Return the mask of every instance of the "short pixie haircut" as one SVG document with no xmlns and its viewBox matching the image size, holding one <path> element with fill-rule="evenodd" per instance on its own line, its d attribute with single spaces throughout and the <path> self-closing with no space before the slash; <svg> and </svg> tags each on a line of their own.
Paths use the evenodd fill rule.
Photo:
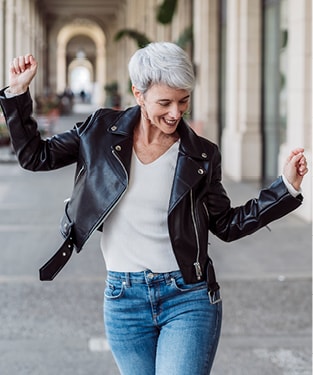
<svg viewBox="0 0 313 375">
<path fill-rule="evenodd" d="M 193 90 L 195 83 L 195 79 L 193 66 L 186 52 L 177 45 L 169 42 L 154 42 L 136 51 L 130 60 L 128 66 L 131 83 L 141 92 L 144 93 L 154 84 L 164 84 L 172 88 L 186 90 L 190 92 Z"/>
</svg>

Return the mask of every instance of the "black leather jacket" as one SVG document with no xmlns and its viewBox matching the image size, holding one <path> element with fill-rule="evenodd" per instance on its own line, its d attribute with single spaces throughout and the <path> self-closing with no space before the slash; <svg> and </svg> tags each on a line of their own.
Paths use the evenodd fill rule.
<svg viewBox="0 0 313 375">
<path fill-rule="evenodd" d="M 29 92 L 6 100 L 3 90 L 0 94 L 0 101 L 10 132 L 14 149 L 22 167 L 34 171 L 53 170 L 73 163 L 77 164 L 75 183 L 72 195 L 66 205 L 65 213 L 61 222 L 61 231 L 66 240 L 58 252 L 42 269 L 41 279 L 53 279 L 71 255 L 73 246 L 79 252 L 92 233 L 101 227 L 105 218 L 114 208 L 127 189 L 133 143 L 133 130 L 140 117 L 140 108 L 136 106 L 123 111 L 101 109 L 92 114 L 84 123 L 77 124 L 73 129 L 43 141 L 37 129 L 37 123 L 32 117 L 32 102 Z M 168 224 L 172 248 L 186 283 L 194 283 L 207 278 L 206 269 L 210 260 L 208 256 L 208 235 L 210 231 L 224 241 L 232 241 L 252 233 L 270 222 L 279 218 L 295 209 L 301 204 L 302 196 L 295 198 L 289 194 L 281 178 L 277 179 L 270 187 L 261 191 L 258 199 L 252 199 L 241 206 L 233 208 L 221 182 L 221 157 L 217 146 L 209 141 L 195 134 L 182 119 L 178 127 L 180 138 L 179 151 L 168 211 Z"/>
</svg>

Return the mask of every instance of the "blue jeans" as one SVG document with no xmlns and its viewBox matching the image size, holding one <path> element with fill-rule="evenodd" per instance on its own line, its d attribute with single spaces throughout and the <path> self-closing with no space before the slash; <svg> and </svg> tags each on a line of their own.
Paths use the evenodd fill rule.
<svg viewBox="0 0 313 375">
<path fill-rule="evenodd" d="M 150 271 L 127 273 L 113 272 L 109 271 L 105 290 L 104 313 L 104 319 L 107 338 L 117 364 L 122 375 L 209 375 L 215 355 L 219 339 L 221 327 L 222 305 L 221 301 L 214 303 L 208 298 L 206 282 L 200 282 L 196 284 L 185 284 L 180 271 L 154 274 Z"/>
</svg>

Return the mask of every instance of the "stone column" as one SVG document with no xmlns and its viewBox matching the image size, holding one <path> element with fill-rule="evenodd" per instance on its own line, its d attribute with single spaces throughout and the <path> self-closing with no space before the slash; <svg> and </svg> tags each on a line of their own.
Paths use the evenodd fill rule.
<svg viewBox="0 0 313 375">
<path fill-rule="evenodd" d="M 15 54 L 19 55 L 23 55 L 26 53 L 25 46 L 25 40 L 26 40 L 25 36 L 24 24 L 26 23 L 26 19 L 25 8 L 23 8 L 22 0 L 16 0 L 15 9 L 15 21 L 16 19 L 15 27 L 16 33 L 15 37 L 16 41 L 16 47 Z M 24 7 L 26 2 L 24 0 Z"/>
<path fill-rule="evenodd" d="M 7 75 L 8 67 L 5 61 L 4 50 L 4 34 L 5 30 L 4 25 L 4 0 L 0 0 L 0 60 L 2 63 L 0 66 L 0 87 L 4 87 L 5 84 L 7 84 Z"/>
<path fill-rule="evenodd" d="M 192 14 L 193 16 L 192 7 L 192 1 L 190 0 L 180 0 L 177 4 L 177 8 L 173 19 L 170 26 L 171 26 L 171 41 L 175 42 L 180 38 L 181 34 L 187 27 L 191 27 L 193 24 L 193 19 Z"/>
<path fill-rule="evenodd" d="M 282 168 L 284 162 L 291 149 L 299 146 L 304 147 L 310 171 L 304 180 L 302 188 L 305 199 L 305 203 L 296 212 L 301 217 L 308 220 L 312 219 L 312 167 L 310 168 L 312 164 L 312 4 L 311 0 L 289 0 L 288 5 L 288 72 L 288 87 L 287 96 L 288 100 L 287 117 L 287 136 L 286 143 L 281 146 L 279 163 Z"/>
<path fill-rule="evenodd" d="M 192 119 L 193 119 L 192 125 L 197 132 L 204 135 L 214 142 L 218 142 L 218 123 L 217 119 L 218 101 L 218 9 L 218 0 L 203 1 L 201 0 L 195 0 L 193 10 L 194 18 L 193 22 L 194 32 L 194 60 L 196 72 L 196 85 L 193 97 Z"/>
<path fill-rule="evenodd" d="M 58 44 L 56 60 L 56 68 L 57 66 L 56 73 L 57 77 L 56 86 L 56 92 L 58 93 L 63 92 L 65 86 L 66 78 L 66 46 L 64 42 L 65 41 L 62 41 L 58 40 Z"/>
<path fill-rule="evenodd" d="M 14 5 L 14 1 L 10 0 L 12 1 L 6 1 L 6 5 L 5 26 L 5 59 L 3 62 L 6 67 L 8 66 L 8 65 L 12 60 L 14 56 L 15 50 L 15 28 Z"/>
<path fill-rule="evenodd" d="M 237 181 L 244 180 L 256 180 L 260 178 L 261 172 L 261 143 L 260 120 L 261 71 L 261 40 L 260 36 L 261 30 L 261 2 L 245 0 L 229 0 L 227 11 L 227 43 L 226 86 L 227 95 L 226 100 L 226 126 L 222 136 L 223 165 L 225 174 Z"/>
<path fill-rule="evenodd" d="M 93 35 L 90 35 L 93 40 L 95 40 L 97 53 L 96 62 L 96 84 L 95 89 L 98 89 L 94 96 L 95 100 L 93 101 L 99 106 L 104 106 L 105 100 L 105 96 L 104 87 L 106 83 L 106 78 L 105 74 L 106 70 L 106 39 L 104 34 L 100 35 L 100 30 L 94 26 Z M 95 37 L 98 33 L 98 38 Z"/>
<path fill-rule="evenodd" d="M 37 70 L 37 74 L 31 85 L 32 93 L 34 98 L 38 94 L 43 94 L 43 84 L 44 74 L 48 74 L 47 73 L 44 67 L 44 61 L 42 57 L 39 41 L 43 33 L 43 29 L 40 28 L 42 15 L 35 0 L 29 0 L 29 13 L 28 26 L 29 32 L 27 46 L 29 52 L 33 54 L 39 63 L 39 69 Z"/>
</svg>

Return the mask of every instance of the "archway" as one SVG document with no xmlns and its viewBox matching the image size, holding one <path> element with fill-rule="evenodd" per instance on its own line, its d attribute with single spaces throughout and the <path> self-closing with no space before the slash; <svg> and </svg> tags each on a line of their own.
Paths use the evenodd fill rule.
<svg viewBox="0 0 313 375">
<path fill-rule="evenodd" d="M 92 102 L 101 106 L 104 104 L 105 96 L 104 87 L 106 83 L 105 76 L 106 69 L 105 62 L 105 36 L 103 31 L 96 23 L 83 19 L 79 19 L 63 27 L 58 34 L 57 39 L 57 77 L 56 88 L 58 93 L 63 92 L 69 81 L 69 75 L 78 63 L 82 66 L 89 70 L 92 80 Z M 92 66 L 93 64 L 86 58 L 83 64 L 83 58 L 79 63 L 79 55 L 77 55 L 77 61 L 67 61 L 67 48 L 72 39 L 78 36 L 84 36 L 90 38 L 95 46 L 95 54 L 94 69 Z"/>
<path fill-rule="evenodd" d="M 68 85 L 73 93 L 76 95 L 83 91 L 87 94 L 91 94 L 93 90 L 92 69 L 79 63 L 77 65 L 75 61 L 72 61 L 74 62 L 70 64 L 68 71 Z"/>
</svg>

